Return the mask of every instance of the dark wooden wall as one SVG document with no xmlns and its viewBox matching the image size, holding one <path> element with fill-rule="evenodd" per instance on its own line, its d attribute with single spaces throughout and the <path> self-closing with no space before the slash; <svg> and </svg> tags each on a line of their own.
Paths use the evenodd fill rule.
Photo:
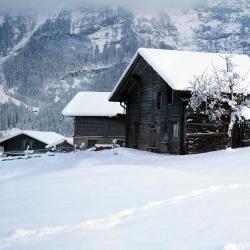
<svg viewBox="0 0 250 250">
<path fill-rule="evenodd" d="M 250 145 L 250 121 L 248 120 L 246 121 L 243 122 L 245 123 L 239 124 L 237 126 L 237 124 L 233 127 L 232 138 L 232 146 L 233 148 L 242 147 L 249 147 Z"/>
<path fill-rule="evenodd" d="M 228 122 L 223 125 L 218 125 L 214 122 L 209 120 L 207 116 L 200 114 L 195 114 L 187 111 L 186 130 L 186 154 L 199 153 L 212 151 L 216 150 L 223 149 L 227 146 L 229 142 L 228 133 Z"/>
<path fill-rule="evenodd" d="M 108 137 L 125 136 L 125 116 L 123 115 L 118 115 L 120 116 L 112 117 L 75 117 L 74 124 L 75 127 L 74 132 L 74 136 L 97 136 Z"/>
<path fill-rule="evenodd" d="M 169 152 L 178 154 L 181 150 L 180 146 L 181 144 L 181 132 L 180 130 L 182 126 L 182 104 L 177 92 L 173 92 L 173 103 L 169 103 L 168 99 L 172 90 L 155 72 L 142 58 L 139 64 L 128 80 L 129 82 L 124 98 L 127 103 L 127 146 L 131 148 L 136 148 L 144 150 L 148 150 L 158 152 Z M 162 104 L 160 110 L 157 106 L 157 96 L 160 91 L 162 94 Z M 174 124 L 178 124 L 178 137 L 173 137 L 173 128 Z"/>
<path fill-rule="evenodd" d="M 29 150 L 45 150 L 45 148 L 46 144 L 42 142 L 30 137 L 26 135 L 22 134 L 14 137 L 8 140 L 1 143 L 0 145 L 4 147 L 4 151 L 6 152 L 15 151 L 23 151 L 27 149 L 27 145 L 31 145 L 30 146 Z"/>
</svg>

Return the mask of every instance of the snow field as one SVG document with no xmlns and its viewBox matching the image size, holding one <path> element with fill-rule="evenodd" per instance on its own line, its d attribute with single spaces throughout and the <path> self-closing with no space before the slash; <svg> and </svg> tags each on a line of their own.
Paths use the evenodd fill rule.
<svg viewBox="0 0 250 250">
<path fill-rule="evenodd" d="M 58 154 L 53 157 L 45 155 L 38 159 L 20 160 L 0 163 L 0 219 L 0 249 L 97 249 L 126 249 L 145 250 L 160 249 L 235 250 L 250 249 L 250 215 L 249 211 L 250 201 L 250 166 L 249 162 L 250 148 L 231 150 L 227 150 L 204 154 L 188 156 L 168 156 L 120 148 L 114 150 L 99 152 L 81 152 L 65 154 Z"/>
</svg>

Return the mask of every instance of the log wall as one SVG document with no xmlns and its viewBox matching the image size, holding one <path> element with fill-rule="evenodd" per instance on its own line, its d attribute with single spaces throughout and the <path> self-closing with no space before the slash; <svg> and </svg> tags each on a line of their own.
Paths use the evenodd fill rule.
<svg viewBox="0 0 250 250">
<path fill-rule="evenodd" d="M 83 143 L 85 143 L 86 147 L 91 147 L 95 144 L 112 144 L 113 139 L 117 139 L 121 145 L 125 140 L 125 115 L 119 115 L 115 117 L 75 117 L 74 124 L 74 144 L 79 147 Z"/>
<path fill-rule="evenodd" d="M 180 131 L 182 119 L 182 106 L 176 91 L 172 93 L 172 89 L 165 83 L 145 61 L 141 60 L 140 64 L 134 72 L 129 81 L 126 94 L 124 98 L 127 103 L 127 146 L 131 148 L 135 148 L 152 151 L 165 153 L 166 152 L 176 153 L 176 154 L 180 153 L 181 131 Z M 172 136 L 173 132 L 173 124 L 178 124 L 178 132 L 175 137 Z M 160 92 L 161 94 L 161 104 L 159 109 L 158 97 Z M 173 98 L 173 102 L 169 98 Z"/>
<path fill-rule="evenodd" d="M 207 116 L 201 114 L 197 114 L 187 113 L 186 130 L 186 152 L 187 154 L 207 152 L 216 150 L 223 149 L 228 145 L 228 124 L 222 125 L 218 125 L 214 122 L 210 121 Z"/>
</svg>

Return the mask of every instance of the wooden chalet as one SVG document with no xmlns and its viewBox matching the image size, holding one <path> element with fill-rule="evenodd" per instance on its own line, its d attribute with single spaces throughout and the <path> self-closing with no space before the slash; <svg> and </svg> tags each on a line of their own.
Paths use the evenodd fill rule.
<svg viewBox="0 0 250 250">
<path fill-rule="evenodd" d="M 48 149 L 46 149 L 46 146 L 60 140 L 64 140 L 66 138 L 65 137 L 57 133 L 53 132 L 37 131 L 25 130 L 18 130 L 12 133 L 11 133 L 5 137 L 0 140 L 0 146 L 4 148 L 4 154 L 9 155 L 24 155 L 26 150 L 35 151 L 39 153 L 43 153 L 48 151 Z"/>
<path fill-rule="evenodd" d="M 110 102 L 121 102 L 126 108 L 126 147 L 157 152 L 179 154 L 186 154 L 211 151 L 225 148 L 228 144 L 228 122 L 218 127 L 205 116 L 201 114 L 194 113 L 187 109 L 187 100 L 190 95 L 190 84 L 193 80 L 195 76 L 199 76 L 213 67 L 217 67 L 224 68 L 225 61 L 220 54 L 182 51 L 172 51 L 156 49 L 139 49 L 116 85 L 110 97 Z M 248 122 L 240 128 L 235 126 L 233 130 L 232 141 L 232 146 L 236 147 L 250 145 L 250 127 Z M 250 60 L 248 56 L 244 55 L 236 55 L 232 58 L 236 60 L 238 70 L 245 75 L 250 70 Z"/>
<path fill-rule="evenodd" d="M 69 117 L 74 117 L 74 128 L 73 143 L 78 147 L 89 148 L 93 147 L 97 144 L 112 144 L 115 138 L 121 146 L 125 141 L 125 121 L 124 108 L 118 103 L 111 103 L 108 99 L 111 93 L 109 92 L 79 92 L 69 103 L 62 112 L 63 115 Z"/>
</svg>

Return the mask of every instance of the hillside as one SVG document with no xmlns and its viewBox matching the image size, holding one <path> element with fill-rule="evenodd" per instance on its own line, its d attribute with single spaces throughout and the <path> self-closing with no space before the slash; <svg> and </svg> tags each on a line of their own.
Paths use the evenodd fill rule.
<svg viewBox="0 0 250 250">
<path fill-rule="evenodd" d="M 126 149 L 118 149 L 101 152 L 81 152 L 65 154 L 59 154 L 53 157 L 45 155 L 40 158 L 35 159 L 0 162 L 0 249 L 6 249 L 32 250 L 47 249 L 74 250 L 78 249 L 95 250 L 127 249 L 134 250 L 161 250 L 165 249 L 178 250 L 245 250 L 250 249 L 249 235 L 250 227 L 250 214 L 249 210 L 250 196 L 250 188 L 249 181 L 250 175 L 249 160 L 250 148 L 234 150 L 230 149 L 206 154 L 189 156 L 176 156 L 162 155 Z"/>
<path fill-rule="evenodd" d="M 250 8 L 247 0 L 210 1 L 203 5 L 190 9 L 163 9 L 160 13 L 132 11 L 121 8 L 103 8 L 83 7 L 76 10 L 62 8 L 42 16 L 33 13 L 13 14 L 0 14 L 0 96 L 5 96 L 4 101 L 0 101 L 0 130 L 16 126 L 28 129 L 53 130 L 70 135 L 72 127 L 71 121 L 61 118 L 61 110 L 70 99 L 80 90 L 93 90 L 110 91 L 138 47 L 147 47 L 171 49 L 202 51 L 242 53 L 250 54 Z"/>
</svg>

